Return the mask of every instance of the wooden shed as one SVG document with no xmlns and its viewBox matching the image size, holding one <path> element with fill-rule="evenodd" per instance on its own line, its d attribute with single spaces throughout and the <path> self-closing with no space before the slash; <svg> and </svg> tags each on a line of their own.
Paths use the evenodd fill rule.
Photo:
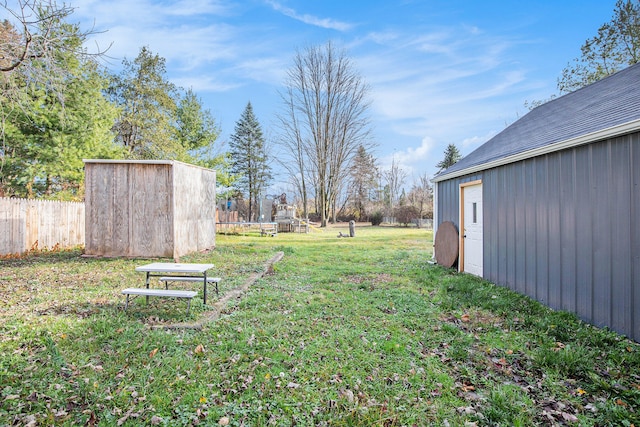
<svg viewBox="0 0 640 427">
<path fill-rule="evenodd" d="M 89 256 L 120 257 L 171 257 L 177 260 L 182 255 L 215 247 L 216 171 L 175 161 L 154 161 L 85 160 L 85 254 Z"/>
<path fill-rule="evenodd" d="M 529 296 L 553 308 L 575 313 L 584 320 L 599 326 L 605 326 L 640 341 L 640 63 L 599 81 L 537 107 L 454 165 L 435 177 L 435 227 L 451 222 L 459 231 L 458 268 Z"/>
</svg>

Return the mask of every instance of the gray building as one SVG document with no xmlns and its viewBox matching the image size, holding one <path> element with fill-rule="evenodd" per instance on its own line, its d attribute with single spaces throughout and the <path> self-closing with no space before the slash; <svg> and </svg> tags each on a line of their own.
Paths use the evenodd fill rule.
<svg viewBox="0 0 640 427">
<path fill-rule="evenodd" d="M 640 341 L 640 63 L 576 91 L 553 100 L 534 109 L 458 162 L 435 177 L 434 234 L 443 222 L 451 222 L 459 230 L 457 268 L 529 296 L 555 309 L 574 312 L 582 319 L 598 326 L 605 326 Z"/>
</svg>

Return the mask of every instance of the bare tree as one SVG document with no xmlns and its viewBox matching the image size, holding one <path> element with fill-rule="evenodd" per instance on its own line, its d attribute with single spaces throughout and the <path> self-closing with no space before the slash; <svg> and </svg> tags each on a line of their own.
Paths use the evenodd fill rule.
<svg viewBox="0 0 640 427">
<path fill-rule="evenodd" d="M 307 173 L 306 160 L 306 152 L 307 146 L 301 134 L 302 130 L 296 111 L 295 97 L 293 88 L 288 88 L 285 95 L 281 95 L 286 109 L 284 113 L 278 116 L 281 134 L 279 142 L 284 152 L 279 162 L 282 167 L 289 173 L 290 179 L 302 201 L 303 209 L 303 217 L 308 219 L 308 197 L 306 173 Z"/>
<path fill-rule="evenodd" d="M 9 78 L 15 71 L 28 80 L 45 83 L 48 88 L 55 87 L 56 82 L 64 79 L 68 74 L 66 69 L 60 63 L 60 53 L 70 53 L 82 59 L 96 58 L 104 54 L 107 50 L 99 50 L 91 54 L 81 45 L 89 36 L 96 33 L 93 29 L 86 31 L 80 31 L 79 26 L 64 21 L 73 13 L 74 8 L 64 3 L 60 5 L 54 0 L 0 0 L 0 10 L 6 11 L 8 18 L 0 23 L 0 74 L 3 78 L 4 87 L 1 94 L 6 97 L 13 87 L 5 85 L 10 82 Z"/>
<path fill-rule="evenodd" d="M 321 226 L 326 226 L 331 207 L 335 207 L 336 198 L 343 183 L 349 176 L 349 166 L 360 145 L 371 148 L 369 121 L 366 114 L 369 106 L 367 97 L 368 89 L 362 78 L 354 69 L 349 59 L 344 52 L 338 52 L 330 42 L 323 46 L 310 47 L 297 53 L 285 83 L 286 91 L 282 97 L 285 105 L 280 121 L 284 131 L 281 139 L 292 159 L 291 166 L 296 168 L 295 172 L 303 190 L 302 200 L 306 199 L 308 176 L 315 184 L 316 203 L 321 219 Z"/>
<path fill-rule="evenodd" d="M 388 170 L 383 171 L 383 175 L 389 190 L 389 203 L 390 211 L 393 212 L 395 206 L 399 199 L 402 188 L 408 175 L 399 165 L 394 156 L 391 166 Z"/>
<path fill-rule="evenodd" d="M 409 203 L 417 209 L 417 214 L 418 218 L 433 218 L 433 188 L 426 173 L 423 175 L 419 176 L 417 180 L 415 181 L 411 190 L 407 196 Z"/>
</svg>

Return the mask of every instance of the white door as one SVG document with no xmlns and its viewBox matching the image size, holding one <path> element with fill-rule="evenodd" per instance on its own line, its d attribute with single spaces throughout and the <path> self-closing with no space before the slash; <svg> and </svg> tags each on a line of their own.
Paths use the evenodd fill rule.
<svg viewBox="0 0 640 427">
<path fill-rule="evenodd" d="M 463 207 L 463 271 L 482 277 L 483 273 L 483 234 L 482 183 L 462 187 Z"/>
</svg>

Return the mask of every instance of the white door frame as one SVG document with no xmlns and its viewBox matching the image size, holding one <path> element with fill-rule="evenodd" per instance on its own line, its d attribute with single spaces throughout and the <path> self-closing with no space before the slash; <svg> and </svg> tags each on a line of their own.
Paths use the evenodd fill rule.
<svg viewBox="0 0 640 427">
<path fill-rule="evenodd" d="M 477 180 L 473 181 L 467 182 L 459 184 L 459 246 L 458 269 L 461 273 L 465 271 L 464 261 L 465 241 L 465 204 L 464 191 L 466 187 L 478 185 L 482 185 L 482 180 Z"/>
</svg>

